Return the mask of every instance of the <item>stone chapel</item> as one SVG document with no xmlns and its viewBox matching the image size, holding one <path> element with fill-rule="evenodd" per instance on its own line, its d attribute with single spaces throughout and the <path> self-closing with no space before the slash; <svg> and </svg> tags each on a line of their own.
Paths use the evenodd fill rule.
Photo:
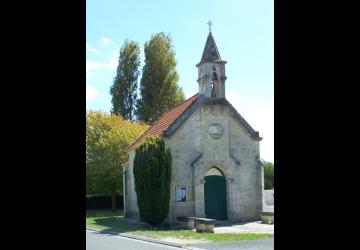
<svg viewBox="0 0 360 250">
<path fill-rule="evenodd" d="M 133 165 L 136 147 L 148 136 L 160 136 L 164 138 L 166 147 L 170 149 L 172 157 L 172 170 L 171 193 L 169 213 L 165 221 L 170 224 L 178 224 L 177 217 L 182 216 L 190 216 L 237 222 L 259 220 L 263 205 L 263 170 L 260 160 L 259 143 L 262 139 L 259 135 L 235 109 L 226 98 L 226 92 L 225 83 L 227 78 L 225 74 L 225 67 L 226 61 L 222 60 L 211 31 L 209 31 L 204 50 L 200 61 L 197 65 L 199 91 L 178 106 L 166 112 L 156 120 L 146 132 L 142 135 L 128 148 L 129 160 L 123 169 L 124 187 L 124 216 L 130 218 L 139 219 L 139 214 L 134 184 Z"/>
</svg>

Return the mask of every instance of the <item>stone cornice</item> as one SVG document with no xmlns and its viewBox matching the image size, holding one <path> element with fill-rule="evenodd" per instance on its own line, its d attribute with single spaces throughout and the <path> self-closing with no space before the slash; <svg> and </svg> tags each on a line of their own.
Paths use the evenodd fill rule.
<svg viewBox="0 0 360 250">
<path fill-rule="evenodd" d="M 167 129 L 163 131 L 162 135 L 166 137 L 172 135 L 192 114 L 196 111 L 198 107 L 200 107 L 204 100 L 205 99 L 203 95 L 199 95 L 199 96 L 186 111 L 181 114 Z"/>
<path fill-rule="evenodd" d="M 232 152 L 230 151 L 229 153 L 230 157 L 234 160 L 237 165 L 240 166 L 240 160 L 236 159 Z"/>
<path fill-rule="evenodd" d="M 232 113 L 234 118 L 239 121 L 239 122 L 245 129 L 250 135 L 250 136 L 253 140 L 260 141 L 263 139 L 259 136 L 259 132 L 254 130 L 249 124 L 225 98 L 217 99 L 205 98 L 204 95 L 199 95 L 198 97 L 187 110 L 180 115 L 166 130 L 164 130 L 162 135 L 166 137 L 172 135 L 190 116 L 202 105 L 222 105 L 227 106 L 229 107 L 229 111 Z"/>
<path fill-rule="evenodd" d="M 195 158 L 196 159 L 191 162 L 191 166 L 194 167 L 194 165 L 203 155 L 202 151 L 201 153 L 199 153 L 197 157 Z"/>
</svg>

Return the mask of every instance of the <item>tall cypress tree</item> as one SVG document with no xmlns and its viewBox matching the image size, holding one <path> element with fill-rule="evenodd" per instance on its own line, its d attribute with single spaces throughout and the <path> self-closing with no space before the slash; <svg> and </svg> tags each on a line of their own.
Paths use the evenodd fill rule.
<svg viewBox="0 0 360 250">
<path fill-rule="evenodd" d="M 175 53 L 172 47 L 172 41 L 170 35 L 166 35 L 163 32 L 152 35 L 150 41 L 146 42 L 144 47 L 145 59 L 145 65 L 143 66 L 140 87 L 141 98 L 138 102 L 138 115 L 140 120 L 147 122 L 152 122 L 158 118 L 163 113 L 181 103 L 185 98 L 183 91 L 178 85 L 179 76 L 176 70 L 176 64 Z"/>
<path fill-rule="evenodd" d="M 171 154 L 169 149 L 165 150 L 165 145 L 164 140 L 158 137 L 147 137 L 144 141 L 136 150 L 133 172 L 135 183 L 135 190 L 137 194 L 137 203 L 141 220 L 152 225 L 156 226 L 163 222 L 169 212 L 170 196 L 171 175 L 172 171 L 172 161 Z"/>
<path fill-rule="evenodd" d="M 133 120 L 135 112 L 137 96 L 137 83 L 140 72 L 139 70 L 140 62 L 140 48 L 137 42 L 131 41 L 126 40 L 120 50 L 119 63 L 117 69 L 117 74 L 111 87 L 110 92 L 112 96 L 112 108 L 111 113 L 115 114 L 120 115 L 128 119 Z"/>
</svg>

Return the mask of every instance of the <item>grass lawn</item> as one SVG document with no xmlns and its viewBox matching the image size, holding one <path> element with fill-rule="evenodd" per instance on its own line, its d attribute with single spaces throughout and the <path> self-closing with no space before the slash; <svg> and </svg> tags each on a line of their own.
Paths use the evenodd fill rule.
<svg viewBox="0 0 360 250">
<path fill-rule="evenodd" d="M 145 229 L 149 228 L 149 226 L 138 223 L 130 223 L 122 218 L 123 212 L 122 210 L 118 210 L 115 212 L 108 210 L 86 210 L 86 227 L 91 228 L 102 230 L 108 230 L 115 231 L 121 233 L 129 233 L 133 231 Z"/>
<path fill-rule="evenodd" d="M 146 224 L 140 223 L 132 223 L 122 218 L 123 212 L 119 210 L 115 212 L 112 212 L 108 210 L 90 210 L 86 212 L 86 227 L 91 228 L 103 230 L 110 230 L 115 231 L 121 233 L 126 233 L 139 236 L 162 239 L 160 238 L 170 237 L 182 239 L 204 239 L 208 241 L 214 242 L 227 241 L 248 240 L 266 238 L 274 236 L 271 234 L 259 234 L 249 233 L 243 234 L 223 233 L 219 234 L 209 233 L 196 233 L 195 231 L 174 229 L 163 227 L 156 229 L 152 228 Z"/>
<path fill-rule="evenodd" d="M 246 233 L 242 234 L 226 233 L 198 233 L 194 231 L 186 230 L 164 230 L 158 229 L 160 230 L 137 231 L 131 232 L 131 234 L 141 236 L 153 238 L 162 238 L 169 237 L 185 239 L 204 239 L 208 241 L 216 242 L 227 241 L 250 240 L 256 239 L 267 238 L 272 237 L 272 234 L 264 234 Z"/>
</svg>

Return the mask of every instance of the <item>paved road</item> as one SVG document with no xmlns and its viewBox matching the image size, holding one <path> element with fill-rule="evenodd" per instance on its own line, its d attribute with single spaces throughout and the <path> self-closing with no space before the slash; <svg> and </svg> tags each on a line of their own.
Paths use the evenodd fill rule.
<svg viewBox="0 0 360 250">
<path fill-rule="evenodd" d="M 86 230 L 86 250 L 138 250 L 136 249 L 145 250 L 182 250 L 180 248 L 159 244 L 137 240 L 119 236 L 107 234 Z M 265 238 L 267 239 L 252 240 L 242 241 L 227 243 L 207 243 L 197 244 L 184 248 L 191 250 L 274 250 L 274 238 Z"/>
<path fill-rule="evenodd" d="M 86 230 L 86 250 L 144 250 L 181 250 L 181 248 L 173 247 L 165 245 L 156 244 L 154 243 L 136 240 L 119 236 L 107 234 L 100 233 Z"/>
<path fill-rule="evenodd" d="M 252 240 L 247 240 L 229 243 L 205 243 L 194 245 L 193 246 L 188 248 L 189 249 L 198 250 L 202 249 L 211 250 L 264 250 L 273 250 L 274 248 L 274 239 L 272 238 L 264 238 L 266 239 Z"/>
</svg>

